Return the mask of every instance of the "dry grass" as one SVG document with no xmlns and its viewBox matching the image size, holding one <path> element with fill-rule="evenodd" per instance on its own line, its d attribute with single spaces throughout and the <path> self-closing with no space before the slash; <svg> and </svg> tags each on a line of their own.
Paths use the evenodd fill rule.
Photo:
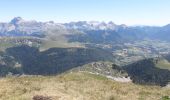
<svg viewBox="0 0 170 100">
<path fill-rule="evenodd" d="M 132 83 L 121 83 L 110 80 L 105 78 L 106 77 L 91 74 L 87 73 L 78 72 L 76 73 L 69 73 L 56 76 L 36 76 L 14 77 L 9 77 L 0 79 L 0 100 L 32 100 L 33 97 L 39 95 L 37 96 L 49 97 L 53 100 L 159 100 L 163 96 L 170 95 L 170 88 L 162 88 L 155 86 L 146 86 L 136 85 Z"/>
</svg>

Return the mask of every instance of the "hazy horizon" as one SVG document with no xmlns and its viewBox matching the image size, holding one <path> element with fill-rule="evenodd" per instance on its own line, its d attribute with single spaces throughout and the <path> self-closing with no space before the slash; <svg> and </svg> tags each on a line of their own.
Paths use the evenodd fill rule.
<svg viewBox="0 0 170 100">
<path fill-rule="evenodd" d="M 26 20 L 33 20 L 45 22 L 48 21 L 53 21 L 57 23 L 64 23 L 80 21 L 98 21 L 103 22 L 101 21 L 107 22 L 111 21 L 115 23 L 116 24 L 125 24 L 130 26 L 133 25 L 145 25 L 162 26 L 170 23 L 170 13 L 167 12 L 170 10 L 170 1 L 166 0 L 125 0 L 127 1 L 121 0 L 68 0 L 42 0 L 28 0 L 30 1 L 22 0 L 2 0 L 0 4 L 1 8 L 0 11 L 2 14 L 2 16 L 0 16 L 0 22 L 8 22 L 15 17 L 21 17 Z"/>
</svg>

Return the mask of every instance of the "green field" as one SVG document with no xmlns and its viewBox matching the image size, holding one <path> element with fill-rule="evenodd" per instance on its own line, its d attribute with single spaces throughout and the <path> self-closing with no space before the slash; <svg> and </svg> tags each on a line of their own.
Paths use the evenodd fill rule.
<svg viewBox="0 0 170 100">
<path fill-rule="evenodd" d="M 158 61 L 158 63 L 156 65 L 156 67 L 163 69 L 167 69 L 170 70 L 170 63 L 166 60 L 165 59 Z"/>
<path fill-rule="evenodd" d="M 56 48 L 54 47 L 60 48 L 64 48 L 77 47 L 82 48 L 83 46 L 83 48 L 85 47 L 81 44 L 77 42 L 71 43 L 70 43 L 63 41 L 57 41 L 47 40 L 43 40 L 41 45 L 40 46 L 40 51 L 42 51 L 46 50 L 50 48 Z"/>
</svg>

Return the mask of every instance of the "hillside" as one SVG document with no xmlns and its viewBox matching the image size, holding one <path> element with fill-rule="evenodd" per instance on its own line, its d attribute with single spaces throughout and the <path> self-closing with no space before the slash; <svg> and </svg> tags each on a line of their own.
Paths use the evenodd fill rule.
<svg viewBox="0 0 170 100">
<path fill-rule="evenodd" d="M 50 75 L 59 74 L 64 72 L 72 68 L 76 67 L 81 66 L 88 63 L 100 61 L 112 61 L 113 59 L 112 54 L 111 52 L 100 49 L 86 48 L 51 48 L 45 51 L 39 51 L 39 49 L 35 47 L 31 47 L 26 45 L 22 45 L 20 46 L 13 47 L 6 49 L 6 51 L 5 52 L 1 52 L 0 59 L 0 76 L 4 76 L 10 72 L 11 73 L 16 74 L 20 74 L 25 73 L 23 74 L 38 75 Z"/>
<path fill-rule="evenodd" d="M 46 100 L 100 100 L 161 100 L 162 97 L 170 95 L 170 89 L 168 88 L 163 88 L 156 86 L 136 85 L 132 83 L 122 83 L 113 81 L 102 76 L 86 73 L 78 72 L 80 73 L 66 73 L 56 76 L 26 76 L 16 77 L 14 76 L 0 79 L 0 83 L 2 88 L 0 90 L 0 100 L 32 100 L 33 97 L 35 100 L 40 100 L 35 98 L 49 98 Z"/>
<path fill-rule="evenodd" d="M 154 59 L 150 58 L 152 59 L 147 59 L 141 60 L 131 64 L 124 66 L 123 67 L 131 77 L 131 79 L 132 79 L 134 83 L 143 84 L 150 84 L 163 86 L 167 85 L 170 81 L 170 71 L 167 69 L 170 69 L 166 66 L 168 66 L 167 63 L 166 63 L 161 60 L 157 59 Z"/>
<path fill-rule="evenodd" d="M 169 61 L 165 59 L 163 59 L 159 60 L 156 64 L 156 67 L 163 69 L 165 69 L 170 70 L 170 62 Z"/>
<path fill-rule="evenodd" d="M 113 63 L 114 57 L 113 57 L 111 52 L 109 51 L 97 48 L 53 48 L 43 51 L 39 51 L 39 49 L 35 47 L 31 47 L 26 45 L 23 45 L 19 46 L 13 47 L 6 49 L 6 51 L 5 52 L 1 52 L 0 55 L 0 76 L 4 77 L 5 76 L 9 74 L 18 75 L 26 74 L 29 75 L 55 75 L 60 74 L 66 72 L 70 70 L 77 72 L 78 71 L 83 71 L 102 75 L 112 79 L 115 80 L 116 77 L 120 78 L 124 78 L 138 84 L 143 84 L 154 85 L 165 86 L 169 83 L 170 79 L 170 73 L 169 66 L 169 62 L 162 59 L 147 59 L 141 60 L 125 66 L 120 66 Z M 130 77 L 132 79 L 130 80 L 129 79 Z"/>
<path fill-rule="evenodd" d="M 0 19 L 0 100 L 170 100 L 170 11 L 170 0 L 0 0 L 0 10 L 1 14 Z"/>
</svg>

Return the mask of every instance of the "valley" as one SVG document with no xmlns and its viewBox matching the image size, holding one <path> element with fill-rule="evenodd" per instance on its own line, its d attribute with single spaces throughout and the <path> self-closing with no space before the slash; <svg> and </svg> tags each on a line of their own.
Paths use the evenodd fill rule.
<svg viewBox="0 0 170 100">
<path fill-rule="evenodd" d="M 170 0 L 0 0 L 0 12 L 2 13 L 0 17 L 0 100 L 170 100 L 170 12 Z"/>
<path fill-rule="evenodd" d="M 123 25 L 117 25 L 111 22 L 107 23 L 102 22 L 89 22 L 83 21 L 77 22 L 63 23 L 28 21 L 26 21 L 19 17 L 12 19 L 10 23 L 0 23 L 0 84 L 4 85 L 0 90 L 0 99 L 5 100 L 30 100 L 36 98 L 46 98 L 48 100 L 68 100 L 68 98 L 72 100 L 125 100 L 167 100 L 163 98 L 169 98 L 170 70 L 170 42 L 167 37 L 164 39 L 165 34 L 169 36 L 168 32 L 170 28 L 169 25 L 160 27 L 144 26 L 137 26 L 135 27 Z"/>
</svg>

